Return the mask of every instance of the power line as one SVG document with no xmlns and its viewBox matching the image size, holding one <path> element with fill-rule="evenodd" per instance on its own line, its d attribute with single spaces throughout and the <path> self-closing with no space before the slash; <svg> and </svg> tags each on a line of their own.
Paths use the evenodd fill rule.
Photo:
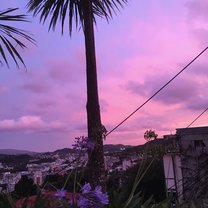
<svg viewBox="0 0 208 208">
<path fill-rule="evenodd" d="M 207 47 L 203 50 L 193 59 L 184 67 L 173 77 L 165 84 L 158 90 L 149 98 L 135 110 L 124 119 L 111 130 L 105 135 L 107 136 L 117 129 L 119 127 L 132 116 L 145 105 L 152 99 L 161 91 L 168 85 L 178 76 L 187 68 L 196 60 L 208 49 L 208 47 Z"/>
<path fill-rule="evenodd" d="M 184 128 L 180 134 L 183 134 L 185 131 L 187 129 L 195 122 L 208 110 L 208 107 L 204 110 L 192 121 L 191 122 L 186 128 Z"/>
<path fill-rule="evenodd" d="M 203 185 L 207 186 L 207 178 L 208 180 L 207 172 L 203 172 L 204 176 L 201 176 L 200 180 L 201 179 L 205 177 L 206 177 L 206 182 L 205 184 L 203 180 L 203 182 L 201 180 L 189 182 L 191 181 L 187 180 L 184 182 L 183 183 L 183 179 L 178 180 L 177 183 L 176 183 L 167 189 L 167 191 L 169 190 L 173 190 L 171 189 L 174 188 L 177 190 L 177 187 L 182 186 L 187 188 L 183 190 L 183 191 L 178 194 L 178 193 L 177 191 L 178 196 L 179 197 L 183 195 L 185 191 L 185 190 L 189 189 L 194 190 L 196 187 L 194 186 L 198 185 L 197 188 L 199 188 L 199 184 L 200 186 L 202 183 L 204 184 Z M 186 128 L 182 131 L 182 133 L 187 129 L 197 120 L 208 110 L 208 107 L 200 113 Z M 193 173 L 194 171 L 194 176 L 192 176 L 192 178 L 197 176 L 199 175 L 198 170 L 194 170 Z M 170 163 L 168 166 L 168 178 L 169 176 Z"/>
<path fill-rule="evenodd" d="M 197 116 L 186 128 L 188 128 L 196 121 L 208 110 L 208 106 L 204 111 Z"/>
</svg>

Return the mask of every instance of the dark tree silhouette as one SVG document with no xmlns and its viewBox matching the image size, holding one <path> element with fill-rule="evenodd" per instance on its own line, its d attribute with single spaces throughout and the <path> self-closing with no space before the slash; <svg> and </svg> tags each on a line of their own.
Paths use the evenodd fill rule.
<svg viewBox="0 0 208 208">
<path fill-rule="evenodd" d="M 149 129 L 151 130 L 147 130 L 144 134 L 144 138 L 146 141 L 150 141 L 154 139 L 157 139 L 158 136 L 159 135 L 154 132 L 156 131 Z"/>
<path fill-rule="evenodd" d="M 18 183 L 15 186 L 15 191 L 14 191 L 17 196 L 20 197 L 27 197 L 33 195 L 37 194 L 36 193 L 36 186 L 31 178 L 29 178 L 25 175 L 23 176 L 22 176 Z"/>
<path fill-rule="evenodd" d="M 86 65 L 87 87 L 87 115 L 88 137 L 92 139 L 95 145 L 93 150 L 89 151 L 88 155 L 89 159 L 88 162 L 88 166 L 90 173 L 90 182 L 92 186 L 100 185 L 104 186 L 106 180 L 104 163 L 103 146 L 103 137 L 106 132 L 101 122 L 100 109 L 99 105 L 98 90 L 97 78 L 96 57 L 95 48 L 94 31 L 94 27 L 93 23 L 96 21 L 96 17 L 103 17 L 107 19 L 107 20 L 111 18 L 114 11 L 128 1 L 126 0 L 61 0 L 29 0 L 28 6 L 29 10 L 33 12 L 34 16 L 40 13 L 40 21 L 45 22 L 49 17 L 49 29 L 55 29 L 58 19 L 61 23 L 62 35 L 64 30 L 64 24 L 66 19 L 68 20 L 68 24 L 70 35 L 73 28 L 73 22 L 77 28 L 82 27 L 83 29 L 85 40 Z"/>
<path fill-rule="evenodd" d="M 22 49 L 26 48 L 26 46 L 24 43 L 25 40 L 31 42 L 31 43 L 35 43 L 34 39 L 25 31 L 23 30 L 9 25 L 9 23 L 13 22 L 28 22 L 25 15 L 14 14 L 14 12 L 19 9 L 17 8 L 10 8 L 3 11 L 0 11 L 0 62 L 1 64 L 5 63 L 9 68 L 9 64 L 8 57 L 9 55 L 13 60 L 18 68 L 19 68 L 19 62 L 23 64 L 25 67 L 25 64 L 21 56 L 18 51 L 17 47 L 19 47 Z"/>
</svg>

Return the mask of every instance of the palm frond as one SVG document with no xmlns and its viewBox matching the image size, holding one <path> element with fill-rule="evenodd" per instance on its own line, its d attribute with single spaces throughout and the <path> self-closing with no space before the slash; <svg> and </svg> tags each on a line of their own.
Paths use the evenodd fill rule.
<svg viewBox="0 0 208 208">
<path fill-rule="evenodd" d="M 19 39 L 23 38 L 23 39 L 32 43 L 35 44 L 35 40 L 33 39 L 29 33 L 21 29 L 8 25 L 9 22 L 28 22 L 27 18 L 26 20 L 26 15 L 16 15 L 12 13 L 17 10 L 19 9 L 17 8 L 10 8 L 3 11 L 0 11 L 0 56 L 2 57 L 2 61 L 0 58 L 0 63 L 5 63 L 9 68 L 9 64 L 8 57 L 9 55 L 13 60 L 18 68 L 19 68 L 19 62 L 23 64 L 25 66 L 24 60 L 22 58 L 17 49 L 17 47 L 19 47 L 23 49 L 27 46 Z M 2 23 L 5 22 L 5 24 Z"/>
<path fill-rule="evenodd" d="M 64 27 L 66 19 L 68 19 L 69 32 L 71 36 L 73 27 L 73 23 L 75 24 L 75 28 L 83 27 L 83 21 L 84 1 L 87 1 L 85 0 L 29 0 L 28 5 L 27 3 L 28 10 L 29 12 L 33 12 L 33 15 L 36 16 L 40 13 L 40 22 L 46 23 L 45 22 L 49 17 L 49 30 L 54 30 L 56 26 L 58 19 L 61 23 L 62 35 L 64 31 Z M 94 22 L 96 22 L 96 17 L 106 18 L 107 20 L 108 21 L 116 11 L 123 7 L 123 5 L 127 3 L 127 0 L 88 0 L 91 2 L 92 8 L 92 14 Z"/>
</svg>

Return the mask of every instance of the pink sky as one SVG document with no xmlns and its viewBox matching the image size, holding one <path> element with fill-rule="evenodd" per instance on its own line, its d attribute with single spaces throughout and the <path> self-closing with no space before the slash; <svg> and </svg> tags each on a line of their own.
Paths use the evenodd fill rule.
<svg viewBox="0 0 208 208">
<path fill-rule="evenodd" d="M 98 20 L 95 30 L 101 114 L 103 123 L 109 131 L 139 106 L 179 71 L 193 58 L 208 45 L 208 5 L 207 0 L 177 0 L 173 1 L 161 0 L 153 0 L 145 1 L 132 0 L 108 23 L 104 20 Z M 66 31 L 62 38 L 59 28 L 54 32 L 47 33 L 47 25 L 39 24 L 39 19 L 29 16 L 31 23 L 18 25 L 23 29 L 30 31 L 34 36 L 37 42 L 37 46 L 28 45 L 28 50 L 22 51 L 27 67 L 27 72 L 23 68 L 18 70 L 13 63 L 8 70 L 4 65 L 0 69 L 0 148 L 10 148 L 40 151 L 51 151 L 59 148 L 70 147 L 76 136 L 87 135 L 86 124 L 86 114 L 85 110 L 86 96 L 84 43 L 82 31 L 74 31 L 71 39 Z M 175 129 L 185 127 L 208 106 L 208 90 L 206 90 L 208 82 L 208 69 L 207 64 L 208 51 L 185 71 L 179 77 L 119 128 L 108 136 L 105 143 L 138 145 L 144 142 L 143 136 L 146 129 L 154 129 L 161 137 L 165 134 L 175 133 Z M 12 7 L 20 7 L 22 12 L 25 12 L 26 1 L 9 2 L 4 0 L 1 9 Z M 207 125 L 207 113 L 206 113 L 192 126 L 202 126 Z"/>
</svg>

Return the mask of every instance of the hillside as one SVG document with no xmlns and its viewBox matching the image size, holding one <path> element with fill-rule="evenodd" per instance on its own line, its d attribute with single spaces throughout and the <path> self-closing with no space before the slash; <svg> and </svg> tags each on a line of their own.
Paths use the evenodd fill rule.
<svg viewBox="0 0 208 208">
<path fill-rule="evenodd" d="M 36 152 L 28 151 L 24 150 L 10 149 L 0 149 L 0 154 L 5 155 L 23 155 L 21 154 L 34 155 L 38 153 Z"/>
</svg>

